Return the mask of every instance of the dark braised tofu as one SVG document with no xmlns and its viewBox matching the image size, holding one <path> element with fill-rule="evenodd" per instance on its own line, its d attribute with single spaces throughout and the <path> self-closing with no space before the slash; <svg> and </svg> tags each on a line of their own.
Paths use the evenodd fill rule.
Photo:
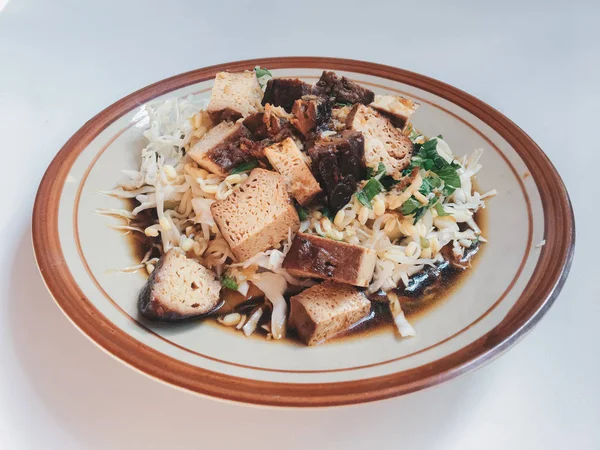
<svg viewBox="0 0 600 450">
<path fill-rule="evenodd" d="M 415 112 L 419 105 L 419 104 L 410 99 L 401 96 L 381 95 L 375 95 L 375 99 L 369 106 L 388 117 L 393 125 L 398 128 L 403 129 L 409 120 L 411 115 Z"/>
<path fill-rule="evenodd" d="M 249 130 L 240 123 L 234 123 L 225 121 L 210 129 L 190 150 L 188 154 L 194 161 L 202 167 L 214 173 L 225 176 L 232 170 L 239 165 L 249 160 L 250 156 L 240 148 L 240 139 L 251 137 Z"/>
<path fill-rule="evenodd" d="M 159 261 L 140 294 L 138 307 L 141 314 L 148 319 L 171 322 L 178 321 L 208 314 L 218 306 L 221 286 L 214 273 L 194 260 L 187 258 L 183 252 L 172 249 L 161 257 Z"/>
<path fill-rule="evenodd" d="M 216 75 L 209 105 L 208 104 L 207 111 L 213 121 L 218 122 L 224 120 L 234 121 L 238 119 L 260 111 L 262 109 L 261 102 L 263 94 L 254 71 L 246 71 L 239 73 L 220 72 Z"/>
<path fill-rule="evenodd" d="M 300 99 L 296 100 L 293 106 L 292 111 L 295 117 L 292 122 L 297 129 L 306 137 L 310 134 L 309 133 L 320 128 L 331 120 L 332 107 L 331 102 L 328 98 L 311 95 L 306 95 Z"/>
<path fill-rule="evenodd" d="M 272 79 L 268 81 L 262 101 L 262 105 L 270 104 L 274 106 L 280 106 L 285 109 L 288 113 L 291 112 L 294 102 L 304 96 L 312 93 L 313 87 L 310 85 L 296 78 L 297 79 Z"/>
<path fill-rule="evenodd" d="M 256 168 L 250 173 L 248 178 L 234 190 L 226 199 L 214 202 L 211 206 L 211 210 L 214 220 L 238 261 L 243 261 L 278 244 L 287 238 L 289 230 L 294 234 L 299 228 L 299 219 L 286 188 L 285 179 L 278 173 L 263 169 Z"/>
<path fill-rule="evenodd" d="M 388 119 L 370 107 L 362 105 L 355 105 L 347 118 L 347 127 L 363 133 L 365 141 L 365 156 L 367 166 L 376 169 L 381 161 L 386 168 L 386 174 L 400 180 L 402 170 L 409 165 L 413 150 L 413 145 L 410 139 L 398 129 L 394 127 Z"/>
<path fill-rule="evenodd" d="M 290 299 L 290 307 L 289 326 L 295 329 L 302 341 L 309 345 L 316 345 L 346 330 L 370 314 L 371 305 L 368 299 L 354 287 L 329 281 L 325 282 L 307 289 Z"/>
<path fill-rule="evenodd" d="M 355 191 L 358 180 L 364 179 L 366 175 L 365 144 L 362 133 L 351 130 L 347 130 L 339 134 L 318 139 L 307 151 L 313 162 L 312 166 L 318 180 L 327 194 L 329 207 L 334 213 L 346 205 Z"/>
<path fill-rule="evenodd" d="M 324 71 L 318 82 L 316 83 L 315 90 L 317 94 L 330 97 L 334 97 L 336 103 L 347 103 L 351 104 L 360 103 L 367 105 L 373 101 L 375 96 L 372 91 L 359 85 L 345 77 L 339 78 L 333 71 Z"/>
<path fill-rule="evenodd" d="M 338 282 L 363 287 L 367 287 L 373 275 L 377 256 L 374 250 L 359 246 L 299 232 L 295 237 L 282 265 L 291 275 L 299 277 L 310 278 L 331 279 Z"/>
<path fill-rule="evenodd" d="M 292 138 L 287 138 L 282 141 L 265 148 L 265 154 L 273 168 L 284 177 L 289 193 L 296 199 L 300 205 L 307 205 L 313 201 L 322 191 L 318 183 L 311 172 L 304 159 L 303 155 Z"/>
<path fill-rule="evenodd" d="M 264 139 L 268 137 L 268 131 L 266 126 L 264 122 L 264 112 L 260 112 L 249 115 L 245 118 L 242 123 L 252 133 L 252 137 L 256 140 L 260 140 Z"/>
<path fill-rule="evenodd" d="M 295 139 L 293 140 L 297 142 L 297 135 L 294 129 L 289 122 L 283 125 L 278 133 L 274 135 L 258 141 L 244 138 L 241 139 L 240 144 L 240 148 L 251 157 L 266 161 L 265 148 L 289 138 Z"/>
</svg>

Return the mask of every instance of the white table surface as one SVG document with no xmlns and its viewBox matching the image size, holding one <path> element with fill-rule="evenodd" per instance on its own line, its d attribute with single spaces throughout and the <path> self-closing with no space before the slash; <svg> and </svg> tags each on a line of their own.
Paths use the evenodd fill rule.
<svg viewBox="0 0 600 450">
<path fill-rule="evenodd" d="M 80 449 L 267 448 L 306 449 L 337 448 L 444 449 L 600 449 L 600 300 L 597 226 L 600 220 L 597 192 L 600 165 L 599 126 L 600 35 L 597 28 L 599 1 L 481 2 L 401 2 L 367 1 L 326 2 L 210 1 L 85 1 L 0 0 L 0 95 L 0 179 L 3 208 L 0 219 L 0 433 L 0 449 Z M 576 211 L 578 246 L 571 274 L 558 300 L 534 331 L 513 349 L 488 366 L 437 387 L 395 399 L 358 406 L 318 410 L 282 410 L 250 408 L 190 395 L 142 376 L 97 349 L 67 321 L 47 293 L 35 265 L 30 242 L 32 204 L 39 181 L 58 148 L 90 117 L 129 92 L 168 76 L 212 64 L 255 57 L 282 55 L 326 55 L 368 60 L 397 66 L 435 77 L 474 94 L 506 114 L 530 134 L 550 156 L 564 178 Z"/>
</svg>

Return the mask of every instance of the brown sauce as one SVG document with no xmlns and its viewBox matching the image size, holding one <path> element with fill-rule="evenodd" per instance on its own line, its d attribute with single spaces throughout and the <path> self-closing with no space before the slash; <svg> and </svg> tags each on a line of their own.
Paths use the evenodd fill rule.
<svg viewBox="0 0 600 450">
<path fill-rule="evenodd" d="M 463 260 L 452 263 L 447 260 L 434 267 L 428 267 L 411 278 L 408 286 L 396 290 L 404 312 L 409 319 L 423 314 L 440 303 L 458 288 L 467 275 L 472 272 L 474 262 L 482 247 L 477 243 L 466 250 Z M 381 332 L 396 332 L 385 294 L 379 292 L 368 296 L 372 303 L 370 315 L 344 332 L 327 341 L 358 338 Z M 262 293 L 252 284 L 248 296 L 244 297 L 240 293 L 224 288 L 222 306 L 215 311 L 219 315 L 238 312 L 249 316 L 256 307 L 264 303 Z M 141 261 L 149 250 L 152 249 L 152 257 L 159 256 L 159 251 L 152 246 L 161 240 L 146 237 L 144 234 L 131 232 L 127 236 L 132 252 L 137 261 Z M 140 213 L 132 225 L 143 229 L 156 222 L 155 210 L 147 210 Z M 261 318 L 253 337 L 263 339 L 268 333 L 260 326 L 269 322 L 270 313 L 267 309 Z M 477 211 L 474 218 L 484 233 L 487 227 L 485 209 Z M 293 330 L 289 330 L 286 339 L 301 344 Z M 133 199 L 128 201 L 126 207 L 132 210 L 138 203 Z M 231 332 L 242 333 L 234 327 L 219 326 Z M 295 291 L 286 296 L 287 301 Z M 146 271 L 139 271 L 146 277 Z"/>
<path fill-rule="evenodd" d="M 160 239 L 152 238 L 138 232 L 130 232 L 126 237 L 136 264 L 141 261 L 149 250 L 152 250 L 150 257 L 160 257 L 160 251 L 152 244 L 160 244 Z M 129 225 L 143 229 L 155 223 L 157 219 L 156 210 L 154 208 L 141 211 Z M 124 199 L 124 208 L 130 211 L 140 204 L 134 199 Z M 138 272 L 145 277 L 148 275 L 144 269 Z"/>
</svg>

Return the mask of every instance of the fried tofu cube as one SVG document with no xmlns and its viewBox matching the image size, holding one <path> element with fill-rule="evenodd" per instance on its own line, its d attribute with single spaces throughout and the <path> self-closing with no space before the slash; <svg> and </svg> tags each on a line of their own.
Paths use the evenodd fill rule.
<svg viewBox="0 0 600 450">
<path fill-rule="evenodd" d="M 375 250 L 304 233 L 298 233 L 295 237 L 283 263 L 282 267 L 295 277 L 329 279 L 342 283 L 363 287 L 368 286 L 374 272 L 377 257 Z"/>
<path fill-rule="evenodd" d="M 303 96 L 313 93 L 313 87 L 299 79 L 295 78 L 296 79 L 270 79 L 267 83 L 262 103 L 263 106 L 270 104 L 274 106 L 279 106 L 289 113 L 292 109 L 294 102 Z"/>
<path fill-rule="evenodd" d="M 410 99 L 401 96 L 383 95 L 375 95 L 375 100 L 369 105 L 374 109 L 388 117 L 393 125 L 398 128 L 403 129 L 408 122 L 411 116 L 419 106 L 419 104 Z"/>
<path fill-rule="evenodd" d="M 398 129 L 394 127 L 388 119 L 370 107 L 358 104 L 353 107 L 347 119 L 347 125 L 350 129 L 362 132 L 365 140 L 365 155 L 367 166 L 376 169 L 381 161 L 386 167 L 386 174 L 400 180 L 402 170 L 408 166 L 412 155 L 413 147 L 412 141 Z"/>
<path fill-rule="evenodd" d="M 221 72 L 217 73 L 211 94 L 211 98 L 207 110 L 213 121 L 218 122 L 225 120 L 234 121 L 238 119 L 263 110 L 261 104 L 263 93 L 254 71 L 245 71 L 240 73 Z"/>
<path fill-rule="evenodd" d="M 333 97 L 337 103 L 344 103 L 353 104 L 357 103 L 368 104 L 374 100 L 374 93 L 370 90 L 365 88 L 345 77 L 338 77 L 336 73 L 331 71 L 324 71 L 315 86 L 314 90 L 317 95 Z"/>
<path fill-rule="evenodd" d="M 282 175 L 285 180 L 288 190 L 293 197 L 297 200 L 300 205 L 306 205 L 312 202 L 322 191 L 318 183 L 312 174 L 308 166 L 304 160 L 303 155 L 292 138 L 288 137 L 282 141 L 274 144 L 264 149 L 265 154 L 273 168 Z"/>
<path fill-rule="evenodd" d="M 309 346 L 316 345 L 346 330 L 370 314 L 371 305 L 368 299 L 354 287 L 329 281 L 325 281 L 321 284 L 308 288 L 296 296 L 291 297 L 290 306 L 289 327 L 295 329 L 299 337 Z"/>
<path fill-rule="evenodd" d="M 289 229 L 294 233 L 299 230 L 299 218 L 287 190 L 285 180 L 282 175 L 272 171 L 257 168 L 252 171 L 247 179 L 235 189 L 226 199 L 217 201 L 211 205 L 211 212 L 218 227 L 238 261 L 243 261 L 258 253 L 273 247 L 288 237 Z"/>
<path fill-rule="evenodd" d="M 221 285 L 214 272 L 208 269 L 193 259 L 188 259 L 182 251 L 171 249 L 161 257 L 159 261 L 140 294 L 138 307 L 141 314 L 148 319 L 169 322 L 180 321 L 204 315 L 211 312 L 219 305 Z"/>
<path fill-rule="evenodd" d="M 188 154 L 197 164 L 209 171 L 222 176 L 226 176 L 233 169 L 252 158 L 240 148 L 240 139 L 251 137 L 249 130 L 240 123 L 236 123 L 224 121 L 209 130 L 190 150 Z"/>
<path fill-rule="evenodd" d="M 320 128 L 331 119 L 332 107 L 330 100 L 327 98 L 310 95 L 306 95 L 300 99 L 296 100 L 293 106 L 292 111 L 295 117 L 292 122 L 297 129 L 306 137 L 313 131 Z"/>
<path fill-rule="evenodd" d="M 307 151 L 312 161 L 312 170 L 326 193 L 328 197 L 329 208 L 334 214 L 347 204 L 356 190 L 357 182 L 366 177 L 365 142 L 362 133 L 351 130 L 344 130 L 341 134 L 319 138 Z"/>
</svg>

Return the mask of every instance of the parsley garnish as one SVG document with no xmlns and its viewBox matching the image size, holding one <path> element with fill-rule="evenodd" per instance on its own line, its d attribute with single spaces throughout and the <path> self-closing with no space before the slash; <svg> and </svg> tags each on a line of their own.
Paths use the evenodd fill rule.
<svg viewBox="0 0 600 450">
<path fill-rule="evenodd" d="M 371 202 L 374 197 L 381 192 L 383 192 L 385 188 L 377 178 L 371 178 L 365 185 L 361 190 L 356 193 L 356 197 L 359 202 L 368 208 L 372 210 L 372 206 Z"/>
<path fill-rule="evenodd" d="M 262 89 L 265 86 L 267 81 L 272 78 L 272 75 L 270 71 L 264 68 L 262 68 L 258 66 L 257 65 L 254 69 L 257 79 Z"/>
<path fill-rule="evenodd" d="M 444 182 L 443 194 L 447 196 L 453 193 L 456 189 L 461 187 L 461 182 L 456 169 L 460 167 L 459 163 L 453 162 L 449 163 L 437 153 L 437 139 L 432 139 L 422 144 L 415 144 L 415 153 L 411 161 L 411 166 L 408 168 L 418 167 L 431 172 L 437 176 L 440 180 Z M 438 137 L 441 139 L 441 135 Z"/>
<path fill-rule="evenodd" d="M 300 221 L 303 221 L 307 219 L 308 217 L 308 211 L 300 205 L 299 204 L 295 204 L 295 207 L 299 217 Z"/>
<path fill-rule="evenodd" d="M 437 197 L 434 197 L 429 200 L 428 204 L 424 205 L 413 197 L 412 197 L 402 204 L 401 211 L 404 216 L 409 216 L 414 215 L 413 224 L 416 224 L 431 207 L 438 201 Z"/>
<path fill-rule="evenodd" d="M 237 290 L 238 286 L 236 282 L 233 278 L 223 275 L 221 278 L 221 285 L 226 288 L 233 290 Z"/>
<path fill-rule="evenodd" d="M 334 220 L 334 216 L 331 211 L 327 206 L 323 206 L 320 210 L 321 213 L 332 221 Z"/>
<path fill-rule="evenodd" d="M 372 167 L 367 167 L 367 179 L 374 177 L 378 179 L 379 179 L 385 174 L 386 170 L 386 168 L 383 162 L 379 162 L 377 169 L 377 171 Z"/>
<path fill-rule="evenodd" d="M 379 181 L 387 191 L 388 191 L 394 186 L 399 183 L 399 180 L 397 180 L 391 176 L 389 175 L 384 175 Z"/>
<path fill-rule="evenodd" d="M 246 162 L 239 165 L 232 170 L 230 174 L 232 175 L 241 173 L 252 170 L 258 166 L 258 161 L 256 160 L 252 160 L 247 162 Z"/>
<path fill-rule="evenodd" d="M 435 206 L 436 211 L 439 217 L 442 217 L 450 215 L 446 212 L 445 211 L 442 204 L 440 203 L 436 203 Z"/>
</svg>

